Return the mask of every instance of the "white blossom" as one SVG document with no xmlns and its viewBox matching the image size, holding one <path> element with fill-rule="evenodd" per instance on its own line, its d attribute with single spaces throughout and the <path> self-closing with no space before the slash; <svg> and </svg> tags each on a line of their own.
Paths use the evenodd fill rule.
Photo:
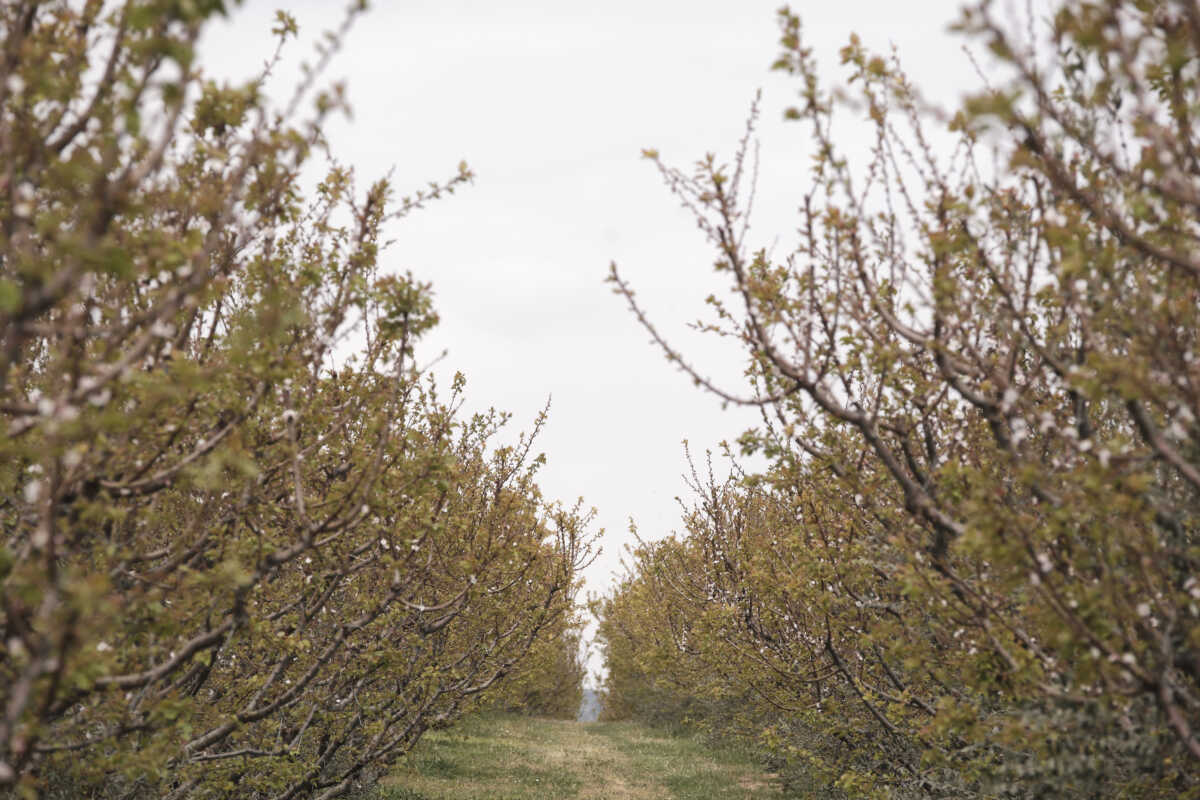
<svg viewBox="0 0 1200 800">
<path fill-rule="evenodd" d="M 175 332 L 174 326 L 167 322 L 160 320 L 152 324 L 150 331 L 153 336 L 160 338 L 170 338 Z"/>
<path fill-rule="evenodd" d="M 22 181 L 16 188 L 14 192 L 14 197 L 13 214 L 19 218 L 29 218 L 33 213 L 33 202 L 35 198 L 35 190 L 33 184 L 28 181 Z"/>
<path fill-rule="evenodd" d="M 1013 420 L 1011 424 L 1012 434 L 1012 442 L 1014 446 L 1018 446 L 1028 438 L 1029 434 L 1029 427 L 1025 420 L 1018 417 Z"/>
</svg>

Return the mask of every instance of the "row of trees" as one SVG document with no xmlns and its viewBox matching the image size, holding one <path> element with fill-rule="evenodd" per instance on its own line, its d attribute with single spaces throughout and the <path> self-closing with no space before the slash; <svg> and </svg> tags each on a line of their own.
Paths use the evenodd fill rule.
<svg viewBox="0 0 1200 800">
<path fill-rule="evenodd" d="M 947 121 L 929 112 L 895 60 L 871 55 L 854 38 L 841 53 L 854 91 L 825 89 L 794 13 L 782 12 L 782 68 L 800 81 L 800 103 L 786 114 L 812 129 L 814 164 L 793 250 L 781 256 L 753 247 L 747 220 L 756 168 L 744 145 L 727 167 L 708 157 L 690 172 L 658 166 L 715 246 L 717 270 L 731 278 L 735 300 L 716 304 L 714 330 L 745 345 L 750 390 L 716 386 L 658 335 L 618 273 L 612 279 L 673 361 L 723 399 L 760 406 L 763 424 L 740 439 L 740 451 L 765 455 L 771 465 L 760 475 L 694 479 L 695 504 L 684 520 L 687 536 L 638 547 L 625 582 L 598 605 L 607 658 L 609 712 L 695 720 L 751 736 L 830 797 L 1200 797 L 1200 454 L 1200 7 L 1190 0 L 1067 0 L 1029 19 L 1009 17 L 985 0 L 965 9 L 958 28 L 984 46 L 991 83 Z M 875 132 L 870 153 L 843 153 L 837 132 L 848 117 Z"/>
<path fill-rule="evenodd" d="M 507 437 L 505 414 L 462 414 L 463 379 L 441 388 L 418 363 L 413 344 L 437 321 L 427 285 L 380 271 L 386 226 L 472 178 L 464 164 L 449 180 L 398 200 L 386 180 L 359 191 L 352 170 L 333 162 L 307 200 L 299 187 L 311 155 L 325 151 L 321 122 L 343 105 L 341 89 L 318 90 L 318 76 L 361 7 L 321 43 L 317 59 L 287 105 L 273 111 L 262 90 L 279 52 L 260 75 L 241 85 L 206 81 L 194 57 L 197 37 L 223 5 L 219 0 L 56 3 L 23 0 L 0 7 L 0 492 L 0 786 L 26 796 L 120 798 L 330 798 L 346 794 L 413 746 L 426 728 L 447 723 L 475 704 L 501 701 L 505 675 L 515 672 L 548 709 L 578 696 L 553 657 L 579 642 L 574 606 L 578 572 L 592 550 L 588 512 L 547 502 L 537 490 L 536 432 Z M 297 32 L 292 18 L 279 15 L 279 45 Z"/>
</svg>

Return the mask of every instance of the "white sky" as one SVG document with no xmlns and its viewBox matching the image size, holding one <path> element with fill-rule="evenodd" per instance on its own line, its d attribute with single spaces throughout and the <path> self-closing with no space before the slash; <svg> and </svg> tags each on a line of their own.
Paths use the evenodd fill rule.
<svg viewBox="0 0 1200 800">
<path fill-rule="evenodd" d="M 615 260 L 661 328 L 712 375 L 739 389 L 740 357 L 684 327 L 704 311 L 704 297 L 725 287 L 711 275 L 712 251 L 639 150 L 656 147 L 670 163 L 685 167 L 708 151 L 731 155 L 757 88 L 764 92 L 760 130 L 763 163 L 755 230 L 766 247 L 778 236 L 786 248 L 807 181 L 807 131 L 780 118 L 797 88 L 787 77 L 767 70 L 778 53 L 775 12 L 781 0 L 642 0 L 506 2 L 467 0 L 376 1 L 326 75 L 348 81 L 354 118 L 329 128 L 333 153 L 356 169 L 363 186 L 394 167 L 398 192 L 451 176 L 462 159 L 478 173 L 475 184 L 400 223 L 383 265 L 433 282 L 442 323 L 424 346 L 427 357 L 448 348 L 447 369 L 465 372 L 473 406 L 512 410 L 517 425 L 527 427 L 549 395 L 554 395 L 549 425 L 539 445 L 550 459 L 540 481 L 547 495 L 568 503 L 580 495 L 598 509 L 605 553 L 586 575 L 588 591 L 602 592 L 609 586 L 633 518 L 644 538 L 658 538 L 678 527 L 685 437 L 697 456 L 754 423 L 748 409 L 721 410 L 719 400 L 698 390 L 664 360 L 603 280 Z M 854 30 L 873 49 L 898 47 L 905 68 L 928 96 L 950 103 L 977 83 L 959 38 L 945 32 L 961 0 L 800 0 L 794 3 L 828 80 L 839 79 L 837 52 Z M 279 71 L 283 89 L 291 85 L 312 35 L 338 24 L 344 3 L 325 0 L 248 0 L 228 23 L 210 31 L 202 55 L 212 74 L 250 75 L 273 47 L 269 33 L 274 9 L 285 3 L 300 22 L 302 36 Z"/>
</svg>

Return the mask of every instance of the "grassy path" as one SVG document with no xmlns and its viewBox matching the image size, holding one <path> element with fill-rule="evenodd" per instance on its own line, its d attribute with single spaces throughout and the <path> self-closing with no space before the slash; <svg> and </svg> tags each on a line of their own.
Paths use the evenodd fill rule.
<svg viewBox="0 0 1200 800">
<path fill-rule="evenodd" d="M 384 781 L 376 796 L 381 800 L 585 800 L 698 800 L 712 798 L 744 800 L 781 796 L 775 781 L 743 755 L 714 752 L 693 739 L 668 736 L 632 723 L 580 723 L 509 716 L 494 716 L 468 720 L 451 730 L 426 734 L 417 750 Z"/>
</svg>

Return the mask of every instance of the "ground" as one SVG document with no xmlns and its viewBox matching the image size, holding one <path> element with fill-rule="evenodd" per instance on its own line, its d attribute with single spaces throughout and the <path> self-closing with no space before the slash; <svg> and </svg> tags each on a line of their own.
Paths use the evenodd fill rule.
<svg viewBox="0 0 1200 800">
<path fill-rule="evenodd" d="M 781 796 L 777 781 L 746 754 L 714 751 L 693 737 L 672 736 L 632 723 L 580 723 L 505 715 L 469 719 L 449 730 L 426 734 L 417 749 L 384 780 L 376 796 L 381 800 L 670 800 L 751 800 Z"/>
</svg>

